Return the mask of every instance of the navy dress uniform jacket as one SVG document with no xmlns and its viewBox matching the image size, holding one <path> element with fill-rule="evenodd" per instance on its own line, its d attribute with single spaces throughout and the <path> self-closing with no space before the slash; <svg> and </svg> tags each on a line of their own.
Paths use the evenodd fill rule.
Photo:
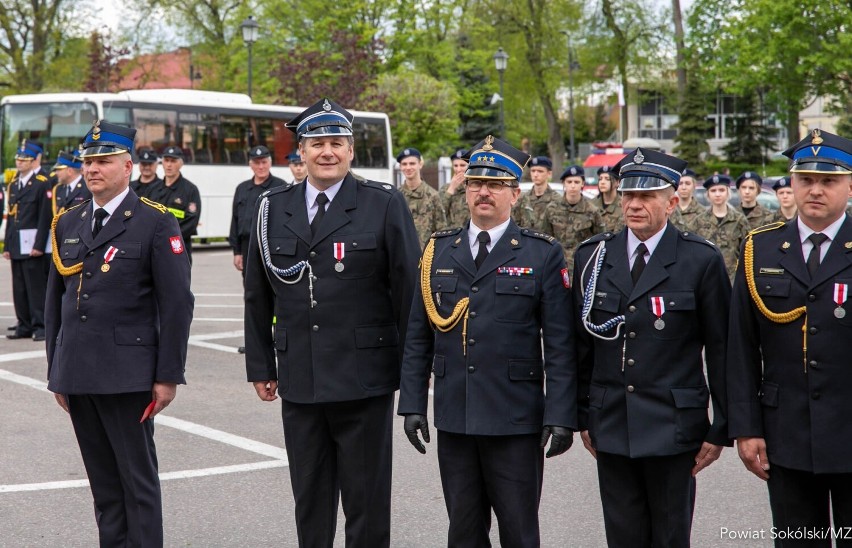
<svg viewBox="0 0 852 548">
<path fill-rule="evenodd" d="M 29 253 L 21 253 L 20 246 L 20 230 L 31 229 L 37 229 L 33 248 L 40 251 L 45 251 L 49 235 L 52 217 L 51 202 L 51 190 L 47 177 L 41 170 L 32 175 L 22 188 L 18 188 L 18 174 L 8 186 L 7 196 L 9 212 L 7 216 L 7 222 L 5 236 L 5 250 L 10 253 L 12 259 L 30 259 Z"/>
<path fill-rule="evenodd" d="M 78 205 L 92 197 L 91 193 L 87 187 L 85 181 L 81 178 L 77 183 L 73 191 L 68 194 L 66 185 L 58 184 L 53 187 L 53 214 L 55 215 Z"/>
<path fill-rule="evenodd" d="M 228 242 L 235 255 L 246 254 L 251 233 L 254 229 L 252 222 L 256 208 L 257 198 L 265 191 L 281 186 L 288 186 L 287 182 L 270 174 L 261 184 L 254 184 L 254 178 L 242 182 L 236 187 L 232 207 L 232 214 Z"/>
<path fill-rule="evenodd" d="M 696 235 L 681 232 L 669 223 L 635 288 L 632 283 L 627 248 L 627 231 L 600 234 L 581 244 L 575 256 L 573 293 L 578 309 L 577 337 L 579 342 L 580 400 L 580 428 L 588 430 L 596 450 L 632 458 L 674 455 L 697 449 L 705 441 L 718 445 L 728 445 L 725 385 L 725 366 L 730 287 L 722 256 L 716 247 Z M 606 255 L 593 300 L 590 321 L 598 325 L 622 313 L 627 317 L 620 336 L 612 342 L 593 337 L 582 325 L 579 311 L 592 266 L 583 271 L 599 241 L 606 241 Z M 651 304 L 652 297 L 663 297 L 665 305 L 664 328 L 657 331 Z M 708 407 L 712 396 L 713 424 L 708 420 Z M 612 329 L 603 334 L 611 337 L 616 331 Z"/>
<path fill-rule="evenodd" d="M 754 234 L 754 272 L 757 292 L 771 312 L 786 312 L 802 306 L 806 307 L 806 316 L 785 324 L 773 323 L 757 309 L 746 286 L 744 262 L 739 263 L 733 288 L 728 365 L 728 389 L 731 437 L 762 437 L 766 440 L 769 462 L 783 467 L 821 474 L 852 473 L 852 369 L 850 365 L 852 350 L 852 303 L 845 304 L 846 316 L 835 318 L 834 284 L 852 285 L 852 220 L 847 216 L 812 280 L 807 272 L 796 219 L 789 221 L 781 228 Z M 803 322 L 807 320 L 807 356 L 803 351 Z"/>
<path fill-rule="evenodd" d="M 67 267 L 83 261 L 82 272 L 71 276 L 62 276 L 53 265 L 50 270 L 46 304 L 46 331 L 49 390 L 63 394 L 112 394 L 150 390 L 154 381 L 183 384 L 188 335 L 192 316 L 194 299 L 190 289 L 190 265 L 185 251 L 181 246 L 179 225 L 172 215 L 143 203 L 131 190 L 96 237 L 92 238 L 92 207 L 89 201 L 59 217 L 56 229 L 56 242 L 63 265 Z M 104 255 L 111 246 L 118 249 L 107 272 L 103 271 Z"/>
<path fill-rule="evenodd" d="M 310 307 L 308 272 L 297 284 L 284 284 L 268 273 L 261 259 L 256 230 L 251 233 L 245 283 L 245 313 L 247 381 L 277 380 L 279 393 L 284 400 L 294 403 L 318 403 L 357 400 L 391 393 L 398 388 L 403 344 L 417 270 L 420 246 L 412 219 L 402 194 L 389 185 L 356 179 L 348 173 L 336 196 L 330 203 L 316 236 L 312 237 L 308 219 L 304 184 L 275 189 L 269 193 L 268 238 L 272 263 L 278 268 L 288 268 L 303 260 L 309 261 L 314 275 L 313 294 L 316 306 Z M 344 243 L 343 271 L 335 271 L 334 243 Z M 274 315 L 276 319 L 274 340 L 272 329 Z"/>
<path fill-rule="evenodd" d="M 470 298 L 465 356 L 463 349 L 463 320 L 447 333 L 434 330 L 426 313 L 418 282 L 409 324 L 398 408 L 398 414 L 427 414 L 430 364 L 435 376 L 434 426 L 442 431 L 472 435 L 514 435 L 539 433 L 544 425 L 562 426 L 577 431 L 577 374 L 572 322 L 571 294 L 563 280 L 564 258 L 560 244 L 551 237 L 522 229 L 511 221 L 504 235 L 496 242 L 478 271 L 475 266 L 466 228 L 443 231 L 435 234 L 435 250 L 431 273 L 431 294 L 441 296 L 436 310 L 443 317 L 448 317 L 458 301 L 465 297 Z M 513 276 L 499 267 L 532 267 L 532 274 Z"/>
</svg>

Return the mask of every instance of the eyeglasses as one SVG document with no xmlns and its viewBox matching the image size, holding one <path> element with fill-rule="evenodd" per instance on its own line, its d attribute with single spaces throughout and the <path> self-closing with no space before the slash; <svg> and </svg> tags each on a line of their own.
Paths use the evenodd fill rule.
<svg viewBox="0 0 852 548">
<path fill-rule="evenodd" d="M 504 188 L 515 186 L 511 182 L 501 181 L 489 181 L 487 182 L 479 180 L 470 180 L 466 182 L 466 189 L 475 192 L 479 192 L 483 186 L 486 186 L 490 193 L 495 194 L 502 192 Z"/>
</svg>

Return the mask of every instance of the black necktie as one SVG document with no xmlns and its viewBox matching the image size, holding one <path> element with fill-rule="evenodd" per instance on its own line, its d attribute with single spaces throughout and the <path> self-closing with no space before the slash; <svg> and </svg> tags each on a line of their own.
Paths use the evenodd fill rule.
<svg viewBox="0 0 852 548">
<path fill-rule="evenodd" d="M 482 231 L 477 235 L 477 239 L 479 242 L 479 246 L 477 255 L 475 258 L 475 263 L 477 270 L 479 269 L 486 258 L 489 252 L 487 248 L 487 244 L 491 241 L 490 236 L 487 231 Z"/>
<path fill-rule="evenodd" d="M 811 278 L 813 278 L 820 264 L 821 246 L 828 238 L 827 236 L 821 233 L 813 233 L 807 238 L 813 245 L 813 247 L 809 254 L 806 262 L 807 268 Z"/>
<path fill-rule="evenodd" d="M 104 208 L 99 208 L 94 211 L 94 217 L 95 219 L 92 234 L 93 232 L 93 237 L 96 237 L 103 227 L 103 221 L 109 214 Z"/>
<path fill-rule="evenodd" d="M 315 235 L 321 222 L 325 215 L 326 211 L 325 205 L 329 202 L 328 197 L 322 192 L 317 195 L 316 199 L 316 203 L 318 207 L 317 211 L 311 224 L 311 229 L 312 235 Z"/>
<path fill-rule="evenodd" d="M 636 285 L 646 265 L 645 258 L 645 253 L 647 252 L 647 248 L 644 243 L 640 243 L 636 249 L 636 256 L 631 272 L 631 276 L 634 286 Z"/>
</svg>

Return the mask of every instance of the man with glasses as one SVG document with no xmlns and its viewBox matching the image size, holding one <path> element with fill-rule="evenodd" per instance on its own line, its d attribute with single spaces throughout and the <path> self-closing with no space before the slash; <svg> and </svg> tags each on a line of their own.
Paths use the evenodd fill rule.
<svg viewBox="0 0 852 548">
<path fill-rule="evenodd" d="M 420 453 L 426 453 L 417 433 L 430 442 L 427 417 L 430 372 L 434 372 L 434 423 L 438 431 L 437 453 L 445 501 L 449 517 L 448 546 L 488 546 L 492 509 L 497 516 L 501 545 L 520 547 L 540 546 L 538 516 L 545 446 L 551 439 L 547 457 L 557 456 L 570 448 L 576 425 L 577 374 L 574 356 L 569 281 L 561 247 L 554 238 L 516 225 L 510 218 L 512 207 L 518 199 L 520 175 L 530 156 L 491 136 L 474 147 L 466 174 L 466 195 L 471 218 L 465 226 L 433 233 L 424 253 L 405 346 L 398 413 L 405 416 L 404 429 L 409 440 Z"/>
<path fill-rule="evenodd" d="M 23 140 L 15 155 L 17 172 L 8 187 L 8 209 L 3 258 L 11 261 L 13 298 L 17 322 L 16 328 L 6 335 L 10 339 L 31 338 L 36 341 L 45 341 L 44 307 L 49 257 L 45 256 L 52 217 L 51 190 L 47 176 L 40 172 L 39 161 L 43 153 L 42 143 L 29 140 Z"/>
</svg>

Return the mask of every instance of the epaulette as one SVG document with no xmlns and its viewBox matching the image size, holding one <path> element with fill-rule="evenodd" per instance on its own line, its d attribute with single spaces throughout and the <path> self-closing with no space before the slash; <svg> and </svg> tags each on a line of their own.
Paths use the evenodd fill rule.
<svg viewBox="0 0 852 548">
<path fill-rule="evenodd" d="M 35 178 L 40 181 L 44 182 L 48 181 L 48 178 L 42 174 L 40 172 Z"/>
<path fill-rule="evenodd" d="M 369 188 L 373 188 L 380 189 L 387 192 L 390 192 L 394 190 L 394 186 L 388 183 L 384 183 L 363 179 L 359 179 L 358 181 L 361 185 Z"/>
<path fill-rule="evenodd" d="M 691 232 L 680 232 L 680 237 L 687 241 L 701 243 L 715 248 L 716 246 L 714 243 L 699 235 L 695 233 Z"/>
<path fill-rule="evenodd" d="M 155 202 L 145 197 L 140 197 L 140 201 L 144 204 L 157 210 L 161 213 L 164 214 L 168 212 L 167 207 L 157 202 Z"/>
<path fill-rule="evenodd" d="M 753 236 L 760 233 L 776 230 L 785 226 L 787 222 L 777 221 L 772 223 L 771 223 L 758 227 L 754 229 L 749 232 L 749 236 Z"/>
<path fill-rule="evenodd" d="M 57 216 L 57 218 L 81 207 L 82 206 L 89 204 L 92 200 L 93 199 L 89 198 L 74 206 L 63 210 L 61 213 L 57 213 L 56 218 Z"/>
<path fill-rule="evenodd" d="M 527 236 L 536 238 L 544 240 L 551 244 L 553 244 L 557 239 L 553 236 L 545 233 L 532 230 L 525 228 L 521 228 L 521 234 Z"/>
<path fill-rule="evenodd" d="M 260 198 L 271 196 L 279 193 L 287 191 L 296 186 L 297 185 L 286 185 L 284 186 L 274 187 L 263 192 L 259 197 Z"/>
<path fill-rule="evenodd" d="M 433 232 L 430 237 L 433 239 L 445 237 L 455 235 L 459 233 L 463 230 L 460 226 L 459 228 L 454 228 Z"/>
<path fill-rule="evenodd" d="M 607 232 L 599 233 L 587 239 L 580 243 L 578 247 L 588 244 L 597 243 L 603 241 L 609 241 L 615 236 L 615 232 Z"/>
<path fill-rule="evenodd" d="M 56 173 L 55 171 L 51 171 L 49 174 L 49 177 L 53 177 L 57 174 Z"/>
</svg>

